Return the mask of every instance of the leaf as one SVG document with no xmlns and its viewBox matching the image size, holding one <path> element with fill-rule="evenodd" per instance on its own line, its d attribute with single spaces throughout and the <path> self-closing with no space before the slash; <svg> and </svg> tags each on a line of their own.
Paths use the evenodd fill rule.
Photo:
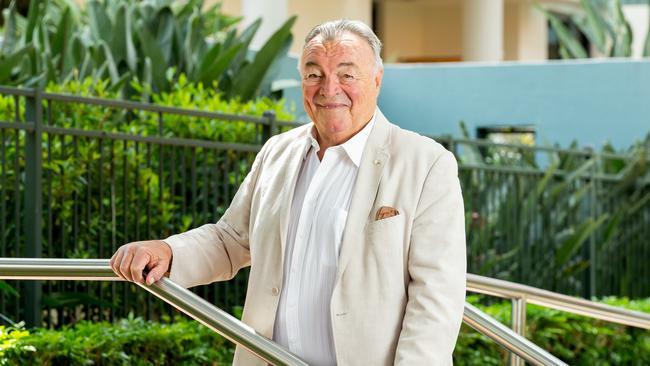
<svg viewBox="0 0 650 366">
<path fill-rule="evenodd" d="M 233 88 L 233 95 L 241 97 L 242 101 L 250 100 L 255 94 L 261 82 L 274 61 L 280 55 L 280 51 L 286 48 L 286 41 L 291 35 L 291 28 L 296 20 L 296 16 L 292 16 L 273 34 L 262 48 L 256 54 L 253 62 L 240 71 L 235 77 Z"/>
<path fill-rule="evenodd" d="M 198 62 L 198 67 L 193 70 L 196 71 L 192 74 L 193 78 L 197 78 L 200 74 L 205 72 L 210 66 L 210 65 L 214 63 L 216 59 L 222 52 L 222 44 L 216 43 L 203 55 L 199 63 Z"/>
<path fill-rule="evenodd" d="M 38 24 L 39 19 L 41 19 L 41 14 L 48 4 L 47 0 L 43 1 L 30 1 L 29 4 L 27 24 L 25 31 L 25 43 L 30 43 L 33 39 L 34 32 Z"/>
<path fill-rule="evenodd" d="M 283 55 L 287 54 L 291 46 L 293 39 L 292 35 L 290 33 L 281 49 L 279 49 L 278 53 L 278 57 L 275 58 L 267 70 L 262 81 L 257 89 L 260 95 L 267 95 L 271 94 L 271 85 L 275 76 L 279 73 L 281 65 L 280 61 Z"/>
<path fill-rule="evenodd" d="M 576 169 L 568 173 L 564 178 L 562 182 L 551 189 L 550 195 L 554 203 L 561 194 L 569 189 L 573 185 L 575 181 L 589 174 L 590 170 L 593 174 L 593 170 L 595 165 L 595 158 L 589 158 L 580 166 Z"/>
<path fill-rule="evenodd" d="M 588 268 L 590 265 L 590 261 L 583 259 L 576 262 L 563 267 L 561 272 L 555 272 L 558 279 L 574 276 Z"/>
<path fill-rule="evenodd" d="M 93 60 L 90 52 L 87 52 L 84 57 L 84 59 L 79 69 L 79 79 L 82 80 L 86 78 L 88 76 L 92 74 L 93 62 Z"/>
<path fill-rule="evenodd" d="M 213 80 L 218 80 L 221 75 L 227 68 L 235 57 L 239 52 L 243 45 L 239 44 L 232 47 L 228 50 L 224 52 L 210 65 L 200 71 L 196 78 L 197 82 L 202 82 L 206 85 L 209 85 Z"/>
<path fill-rule="evenodd" d="M 86 54 L 86 50 L 78 34 L 74 34 L 74 35 L 70 43 L 69 56 L 65 59 L 70 63 L 66 67 L 66 69 L 71 68 L 79 68 L 84 59 Z"/>
<path fill-rule="evenodd" d="M 20 41 L 20 36 L 18 32 L 17 25 L 17 19 L 16 2 L 11 0 L 9 8 L 5 9 L 3 13 L 4 25 L 4 34 L 2 40 L 2 44 L 1 53 L 5 55 L 13 52 L 15 48 Z"/>
<path fill-rule="evenodd" d="M 623 218 L 627 213 L 627 208 L 625 204 L 624 206 L 616 210 L 607 224 L 605 228 L 603 233 L 602 240 L 599 244 L 598 250 L 602 252 L 602 251 L 606 250 L 613 241 L 614 238 L 619 231 L 619 227 L 621 222 Z"/>
<path fill-rule="evenodd" d="M 67 52 L 68 44 L 70 43 L 72 30 L 72 23 L 69 8 L 66 8 L 62 16 L 58 25 L 57 30 L 54 41 L 53 46 L 54 55 L 60 55 L 60 59 L 58 61 L 58 69 L 59 73 L 63 73 Z"/>
<path fill-rule="evenodd" d="M 256 33 L 261 25 L 261 18 L 256 20 L 247 27 L 239 36 L 234 42 L 242 44 L 242 48 L 238 54 L 233 61 L 233 66 L 231 70 L 230 70 L 234 76 L 238 74 L 240 70 L 244 65 L 250 44 Z M 230 47 L 229 43 L 225 43 L 223 47 Z"/>
<path fill-rule="evenodd" d="M 115 16 L 114 26 L 110 43 L 109 43 L 111 51 L 113 55 L 114 61 L 118 64 L 123 60 L 127 60 L 127 42 L 129 41 L 127 33 L 129 30 L 126 28 L 131 25 L 128 22 L 128 9 L 127 4 L 123 3 L 118 6 Z"/>
<path fill-rule="evenodd" d="M 546 170 L 544 175 L 542 179 L 538 182 L 534 191 L 536 200 L 537 200 L 541 197 L 543 193 L 547 191 L 547 188 L 551 180 L 555 175 L 557 171 L 559 164 L 557 161 L 553 161 Z"/>
<path fill-rule="evenodd" d="M 140 33 L 141 47 L 145 56 L 151 60 L 151 73 L 152 85 L 157 91 L 168 90 L 168 83 L 165 74 L 167 65 L 160 60 L 164 60 L 164 56 L 160 48 L 155 39 L 144 25 L 140 25 Z"/>
<path fill-rule="evenodd" d="M 200 42 L 204 41 L 201 32 L 201 19 L 199 15 L 194 12 L 190 17 L 186 26 L 185 38 L 183 42 L 183 53 L 188 74 L 192 74 L 195 63 L 197 60 L 193 59 L 196 51 L 197 55 L 200 51 Z"/>
<path fill-rule="evenodd" d="M 583 22 L 578 19 L 574 19 L 574 21 L 585 35 L 589 38 L 590 42 L 595 45 L 598 50 L 603 54 L 607 54 L 609 53 L 606 47 L 605 26 L 606 22 L 594 6 L 590 0 L 580 0 L 582 8 L 583 8 L 586 14 Z"/>
<path fill-rule="evenodd" d="M 632 33 L 631 28 L 624 15 L 622 10 L 622 6 L 620 0 L 614 0 L 613 6 L 614 8 L 614 17 L 615 41 L 611 56 L 616 57 L 630 57 L 632 53 Z"/>
<path fill-rule="evenodd" d="M 108 46 L 105 41 L 100 41 L 100 46 L 104 54 L 105 61 L 109 74 L 112 83 L 117 83 L 120 78 L 117 68 L 117 66 L 113 58 L 112 54 Z"/>
<path fill-rule="evenodd" d="M 86 4 L 87 8 L 91 33 L 95 38 L 97 40 L 102 40 L 108 43 L 111 43 L 111 36 L 114 28 L 112 23 L 102 4 L 95 0 L 91 0 Z"/>
<path fill-rule="evenodd" d="M 137 72 L 138 58 L 135 48 L 133 40 L 133 35 L 132 12 L 130 8 L 127 8 L 125 12 L 125 38 L 126 62 L 132 73 Z"/>
<path fill-rule="evenodd" d="M 589 238 L 591 234 L 595 232 L 609 216 L 608 214 L 603 214 L 597 219 L 589 218 L 581 223 L 572 236 L 565 240 L 560 246 L 556 252 L 555 259 L 556 265 L 563 266 L 584 243 Z"/>
<path fill-rule="evenodd" d="M 26 54 L 32 50 L 33 50 L 33 46 L 29 43 L 28 45 L 20 49 L 4 59 L 0 60 L 0 83 L 6 83 L 10 79 L 13 68 L 17 66 L 21 61 Z"/>
<path fill-rule="evenodd" d="M 589 58 L 588 54 L 583 47 L 573 36 L 558 17 L 552 13 L 539 6 L 535 7 L 545 14 L 551 25 L 558 37 L 561 47 L 561 54 L 562 52 L 562 48 L 564 48 L 563 58 Z"/>
<path fill-rule="evenodd" d="M 17 290 L 13 287 L 4 281 L 0 280 L 0 292 L 10 296 L 18 298 L 20 296 Z"/>
<path fill-rule="evenodd" d="M 174 15 L 169 7 L 164 7 L 157 13 L 158 25 L 156 31 L 156 39 L 164 57 L 160 62 L 165 62 L 167 66 L 172 65 L 173 49 L 173 41 L 175 25 L 175 19 Z"/>
<path fill-rule="evenodd" d="M 131 73 L 127 72 L 123 74 L 117 80 L 112 82 L 110 86 L 107 90 L 107 92 L 116 92 L 120 90 L 131 78 Z"/>
</svg>

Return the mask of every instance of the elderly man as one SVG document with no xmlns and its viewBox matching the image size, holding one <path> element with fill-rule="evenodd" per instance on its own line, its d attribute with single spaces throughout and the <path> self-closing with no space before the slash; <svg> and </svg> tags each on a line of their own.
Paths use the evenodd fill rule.
<svg viewBox="0 0 650 366">
<path fill-rule="evenodd" d="M 383 73 L 380 55 L 381 42 L 365 24 L 355 21 L 339 20 L 318 25 L 308 34 L 300 61 L 304 106 L 313 123 L 273 137 L 264 145 L 227 211 L 219 221 L 160 241 L 137 242 L 122 246 L 110 261 L 115 272 L 128 280 L 151 283 L 168 272 L 171 279 L 187 287 L 233 278 L 240 268 L 251 265 L 243 321 L 313 365 L 449 365 L 463 314 L 466 264 L 463 204 L 454 156 L 436 142 L 390 124 L 376 106 Z M 234 363 L 238 365 L 263 365 L 260 360 L 238 347 Z M 145 280 L 142 274 L 145 268 L 150 270 Z"/>
</svg>

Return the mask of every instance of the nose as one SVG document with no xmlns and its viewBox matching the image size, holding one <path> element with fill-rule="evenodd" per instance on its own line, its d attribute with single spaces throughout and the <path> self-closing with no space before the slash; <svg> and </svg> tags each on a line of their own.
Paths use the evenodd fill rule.
<svg viewBox="0 0 650 366">
<path fill-rule="evenodd" d="M 321 86 L 319 92 L 319 94 L 325 97 L 335 96 L 339 94 L 341 90 L 339 80 L 335 77 L 329 76 L 323 78 Z"/>
</svg>

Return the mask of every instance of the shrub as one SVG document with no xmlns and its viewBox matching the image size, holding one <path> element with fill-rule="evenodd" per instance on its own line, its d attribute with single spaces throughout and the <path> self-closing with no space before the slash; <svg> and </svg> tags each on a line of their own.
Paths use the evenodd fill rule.
<svg viewBox="0 0 650 366">
<path fill-rule="evenodd" d="M 297 17 L 290 17 L 268 40 L 254 56 L 249 55 L 249 46 L 261 23 L 260 18 L 238 34 L 236 27 L 241 18 L 224 15 L 220 10 L 221 3 L 204 9 L 202 0 L 191 0 L 180 2 L 164 1 L 88 0 L 82 8 L 70 1 L 30 1 L 27 17 L 23 17 L 17 10 L 14 1 L 4 13 L 4 29 L 0 50 L 0 83 L 4 84 L 42 87 L 51 82 L 64 83 L 72 79 L 90 77 L 97 81 L 107 79 L 112 89 L 120 89 L 134 79 L 146 81 L 158 91 L 169 91 L 180 75 L 185 74 L 193 81 L 216 87 L 229 96 L 250 100 L 260 95 L 271 95 L 271 83 L 277 62 L 286 55 L 292 39 L 291 28 Z M 126 87 L 127 96 L 133 91 Z"/>
<path fill-rule="evenodd" d="M 203 365 L 230 364 L 234 351 L 233 345 L 201 324 L 178 317 L 171 324 L 167 321 L 160 323 L 148 321 L 130 316 L 116 324 L 81 322 L 74 326 L 66 326 L 60 331 L 40 329 L 30 334 L 21 328 L 13 329 L 13 343 L 0 354 L 0 365 L 178 365 Z M 650 334 L 645 330 L 623 326 L 535 306 L 528 305 L 528 338 L 569 364 L 590 366 L 599 365 L 646 365 L 650 363 Z M 508 356 L 507 352 L 487 337 L 463 325 L 454 353 L 454 365 L 505 365 Z M 504 324 L 510 324 L 510 305 L 506 301 L 487 306 L 480 305 L 481 297 L 472 296 L 467 299 Z M 631 301 L 627 299 L 605 298 L 605 303 L 639 311 L 650 311 L 650 299 Z M 232 311 L 240 314 L 241 307 Z"/>
<path fill-rule="evenodd" d="M 181 319 L 177 319 L 172 323 L 147 322 L 140 318 L 129 317 L 120 321 L 116 324 L 103 323 L 80 322 L 73 326 L 69 326 L 57 331 L 44 329 L 40 329 L 33 333 L 22 337 L 17 342 L 18 346 L 8 350 L 4 356 L 0 355 L 0 361 L 7 365 L 137 365 L 226 365 L 231 363 L 234 348 L 226 344 L 226 340 L 206 327 L 195 322 Z"/>
<path fill-rule="evenodd" d="M 589 366 L 600 365 L 646 365 L 650 363 L 650 331 L 602 321 L 533 305 L 527 305 L 527 337 L 533 342 L 569 364 Z M 464 325 L 463 325 L 454 355 L 454 364 L 459 366 L 468 365 L 501 365 L 507 362 L 508 353 L 485 336 Z M 636 300 L 609 297 L 602 300 L 608 304 L 644 312 L 650 312 L 650 299 Z M 511 324 L 511 305 L 507 302 L 500 302 L 489 306 L 479 306 L 488 314 L 505 324 Z M 476 305 L 480 304 L 481 298 L 477 296 L 469 296 L 468 301 Z"/>
</svg>

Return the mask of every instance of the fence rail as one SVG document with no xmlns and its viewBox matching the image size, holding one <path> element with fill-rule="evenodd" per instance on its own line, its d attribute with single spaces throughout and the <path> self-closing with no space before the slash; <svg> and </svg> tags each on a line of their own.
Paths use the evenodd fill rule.
<svg viewBox="0 0 650 366">
<path fill-rule="evenodd" d="M 166 236 L 208 222 L 214 222 L 222 215 L 262 144 L 270 136 L 301 124 L 294 121 L 278 121 L 270 111 L 258 116 L 240 116 L 131 102 L 48 93 L 37 90 L 0 87 L 0 257 L 109 257 L 122 243 Z M 484 275 L 511 280 L 550 290 L 587 297 L 609 295 L 650 296 L 650 283 L 633 279 L 650 277 L 650 253 L 646 238 L 650 237 L 650 176 L 641 169 L 640 155 L 623 155 L 571 149 L 541 148 L 444 137 L 438 139 L 457 155 L 466 209 L 469 271 Z M 56 326 L 77 320 L 80 313 L 87 319 L 110 320 L 140 308 L 148 318 L 157 318 L 172 310 L 126 283 L 31 283 L 8 281 L 23 297 L 0 291 L 0 313 L 28 322 Z M 226 309 L 243 304 L 247 271 L 242 271 L 232 283 L 198 287 L 194 292 Z"/>
</svg>

